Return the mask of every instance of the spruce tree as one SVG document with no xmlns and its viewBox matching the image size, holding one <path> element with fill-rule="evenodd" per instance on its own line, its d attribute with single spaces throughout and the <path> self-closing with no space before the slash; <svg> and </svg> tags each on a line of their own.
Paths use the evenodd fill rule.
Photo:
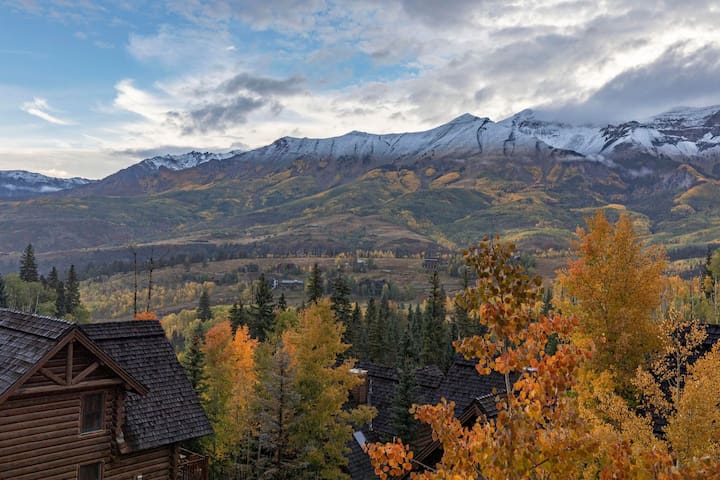
<svg viewBox="0 0 720 480">
<path fill-rule="evenodd" d="M 73 315 L 81 303 L 79 285 L 79 283 L 74 265 L 71 265 L 66 280 L 66 312 Z"/>
<path fill-rule="evenodd" d="M 261 274 L 256 284 L 254 302 L 251 308 L 252 315 L 249 327 L 251 336 L 263 342 L 271 330 L 274 322 L 274 309 L 275 307 L 273 294 L 271 286 L 266 280 L 264 274 Z"/>
<path fill-rule="evenodd" d="M 310 276 L 307 283 L 306 291 L 308 298 L 308 303 L 317 303 L 319 299 L 323 297 L 323 284 L 322 275 L 319 268 L 318 264 L 314 263 Z"/>
<path fill-rule="evenodd" d="M 359 304 L 356 302 L 352 311 L 350 319 L 350 323 L 348 329 L 350 333 L 350 341 L 351 347 L 349 350 L 349 356 L 364 360 L 367 356 L 366 347 L 367 332 L 364 326 L 362 315 Z"/>
<path fill-rule="evenodd" d="M 56 286 L 55 317 L 61 318 L 65 316 L 67 312 L 66 310 L 67 302 L 64 284 L 62 281 L 59 281 Z"/>
<path fill-rule="evenodd" d="M 5 286 L 5 282 L 1 274 L 0 277 L 0 308 L 8 308 L 8 299 L 7 292 Z"/>
<path fill-rule="evenodd" d="M 237 328 L 243 325 L 248 325 L 249 321 L 248 316 L 241 298 L 232 305 L 232 306 L 229 312 L 229 318 L 231 325 L 233 334 L 236 332 Z"/>
<path fill-rule="evenodd" d="M 199 299 L 198 305 L 196 311 L 196 317 L 202 321 L 208 321 L 212 319 L 213 315 L 210 304 L 210 298 L 208 290 L 204 289 Z"/>
<path fill-rule="evenodd" d="M 377 307 L 374 298 L 369 299 L 365 316 L 365 322 L 367 326 L 367 357 L 369 361 L 380 364 L 384 364 L 385 354 L 384 331 L 381 324 L 380 314 Z"/>
<path fill-rule="evenodd" d="M 34 251 L 32 244 L 28 244 L 21 257 L 20 264 L 20 280 L 27 282 L 37 282 L 39 278 Z"/>
<path fill-rule="evenodd" d="M 301 465 L 296 459 L 298 453 L 290 443 L 290 433 L 296 421 L 296 413 L 300 404 L 300 397 L 296 391 L 294 384 L 295 373 L 289 352 L 280 339 L 274 353 L 269 354 L 266 349 L 261 350 L 258 356 L 258 381 L 254 406 L 258 420 L 258 456 L 255 470 L 264 478 L 275 480 L 293 479 Z"/>
<path fill-rule="evenodd" d="M 331 309 L 333 310 L 335 320 L 345 326 L 345 331 L 343 335 L 343 343 L 351 343 L 352 336 L 351 327 L 352 306 L 350 302 L 350 289 L 341 272 L 333 282 L 333 291 L 331 297 Z"/>
<path fill-rule="evenodd" d="M 54 291 L 55 290 L 57 289 L 59 281 L 59 275 L 57 270 L 55 266 L 53 266 L 50 271 L 47 278 L 46 283 L 47 283 L 47 287 Z"/>
<path fill-rule="evenodd" d="M 400 343 L 399 362 L 399 366 L 397 370 L 398 380 L 393 397 L 390 411 L 391 413 L 391 421 L 393 428 L 393 433 L 407 442 L 412 442 L 414 438 L 415 428 L 417 424 L 409 410 L 413 404 L 417 403 L 416 364 L 414 360 L 413 346 L 411 337 L 411 333 L 408 327 L 403 333 Z"/>
<path fill-rule="evenodd" d="M 448 350 L 447 346 L 449 341 L 445 318 L 446 314 L 445 307 L 445 294 L 444 290 L 440 284 L 438 273 L 434 271 L 431 277 L 431 289 L 430 294 L 427 300 L 423 321 L 423 327 L 422 344 L 420 354 L 421 365 L 436 365 L 442 369 L 446 368 L 448 361 Z"/>
<path fill-rule="evenodd" d="M 182 365 L 194 390 L 199 395 L 204 392 L 206 387 L 204 373 L 204 353 L 202 349 L 204 339 L 204 335 L 201 323 L 198 323 L 192 332 L 190 340 L 188 343 L 182 358 Z"/>
<path fill-rule="evenodd" d="M 284 311 L 288 309 L 286 298 L 283 291 L 281 294 L 279 298 L 277 306 L 280 311 Z"/>
</svg>

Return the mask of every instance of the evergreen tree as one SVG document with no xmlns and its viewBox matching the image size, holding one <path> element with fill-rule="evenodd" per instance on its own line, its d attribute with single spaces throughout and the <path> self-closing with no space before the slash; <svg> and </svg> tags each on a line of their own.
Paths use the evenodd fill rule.
<svg viewBox="0 0 720 480">
<path fill-rule="evenodd" d="M 286 298 L 283 291 L 280 296 L 278 302 L 277 306 L 280 311 L 284 311 L 288 309 Z"/>
<path fill-rule="evenodd" d="M 381 324 L 380 315 L 374 299 L 370 297 L 365 315 L 365 323 L 367 326 L 367 356 L 368 360 L 375 363 L 384 364 L 385 351 L 384 332 Z"/>
<path fill-rule="evenodd" d="M 73 315 L 81 303 L 79 285 L 79 280 L 78 280 L 74 265 L 71 265 L 66 280 L 66 312 Z"/>
<path fill-rule="evenodd" d="M 198 323 L 192 331 L 190 341 L 187 345 L 182 360 L 182 365 L 185 369 L 188 378 L 196 393 L 200 395 L 204 392 L 206 388 L 204 372 L 204 365 L 205 365 L 203 348 L 204 334 L 201 323 Z"/>
<path fill-rule="evenodd" d="M 307 283 L 306 291 L 308 298 L 308 303 L 317 303 L 319 299 L 323 297 L 323 284 L 322 275 L 319 268 L 318 264 L 314 263 L 310 276 Z"/>
<path fill-rule="evenodd" d="M 417 404 L 416 364 L 414 360 L 413 348 L 410 329 L 408 328 L 403 333 L 400 345 L 398 375 L 398 382 L 393 397 L 390 411 L 392 420 L 393 432 L 406 442 L 413 442 L 416 424 L 413 414 L 409 411 L 413 404 Z"/>
<path fill-rule="evenodd" d="M 352 332 L 350 327 L 352 312 L 352 306 L 350 302 L 350 288 L 340 272 L 333 283 L 333 291 L 331 297 L 331 309 L 333 310 L 335 320 L 345 326 L 345 331 L 343 335 L 343 343 L 352 343 Z"/>
<path fill-rule="evenodd" d="M 37 282 L 39 279 L 37 265 L 32 244 L 28 244 L 21 257 L 20 264 L 20 279 L 26 282 Z"/>
<path fill-rule="evenodd" d="M 67 302 L 64 284 L 62 281 L 58 281 L 56 288 L 55 314 L 55 317 L 61 318 L 65 316 L 67 312 L 66 310 Z"/>
<path fill-rule="evenodd" d="M 258 356 L 258 382 L 254 405 L 258 421 L 258 450 L 259 454 L 255 468 L 262 478 L 282 480 L 294 478 L 300 464 L 296 459 L 298 454 L 290 443 L 290 432 L 296 421 L 296 414 L 301 400 L 294 387 L 295 375 L 290 354 L 281 339 L 271 355 L 267 353 L 267 349 L 263 349 Z"/>
<path fill-rule="evenodd" d="M 241 298 L 232 305 L 232 306 L 229 312 L 229 319 L 231 324 L 233 335 L 238 327 L 244 325 L 248 325 L 248 316 Z"/>
<path fill-rule="evenodd" d="M 59 275 L 57 270 L 55 266 L 54 265 L 49 273 L 46 281 L 47 287 L 54 291 L 55 290 L 57 289 L 59 281 Z"/>
<path fill-rule="evenodd" d="M 264 274 L 261 274 L 256 285 L 254 303 L 251 308 L 252 314 L 251 321 L 249 325 L 251 336 L 263 342 L 273 327 L 274 319 L 274 311 L 275 305 L 271 286 L 266 280 Z"/>
<path fill-rule="evenodd" d="M 0 277 L 0 308 L 8 308 L 8 299 L 7 292 L 5 286 L 5 282 L 1 274 Z"/>
<path fill-rule="evenodd" d="M 440 284 L 438 273 L 434 271 L 431 277 L 431 290 L 429 295 L 424 313 L 422 343 L 420 355 L 421 365 L 436 365 L 443 369 L 447 366 L 448 361 L 447 348 L 449 341 L 445 318 L 446 314 L 445 305 L 445 294 L 444 290 Z"/>
<path fill-rule="evenodd" d="M 366 348 L 367 332 L 364 325 L 359 303 L 356 302 L 352 311 L 350 320 L 350 324 L 348 328 L 351 347 L 349 350 L 349 356 L 360 359 L 366 359 L 367 355 Z"/>
<path fill-rule="evenodd" d="M 420 305 L 416 305 L 413 313 L 412 306 L 408 314 L 408 320 L 412 342 L 416 358 L 419 363 L 419 354 L 423 339 L 423 314 Z"/>
<path fill-rule="evenodd" d="M 208 290 L 204 289 L 199 299 L 198 305 L 196 311 L 196 316 L 202 321 L 208 321 L 213 318 L 213 314 L 210 305 L 210 299 Z"/>
</svg>

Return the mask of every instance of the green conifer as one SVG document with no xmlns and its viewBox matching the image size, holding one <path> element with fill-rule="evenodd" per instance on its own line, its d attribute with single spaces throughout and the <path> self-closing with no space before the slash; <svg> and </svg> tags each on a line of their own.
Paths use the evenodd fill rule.
<svg viewBox="0 0 720 480">
<path fill-rule="evenodd" d="M 27 282 L 37 282 L 39 279 L 37 265 L 32 244 L 28 244 L 21 257 L 20 264 L 20 280 Z"/>
<path fill-rule="evenodd" d="M 319 299 L 323 297 L 323 283 L 322 276 L 321 272 L 317 263 L 314 263 L 310 276 L 307 282 L 306 292 L 308 297 L 308 303 L 317 303 Z"/>
<path fill-rule="evenodd" d="M 199 299 L 198 305 L 196 311 L 196 317 L 202 321 L 208 321 L 213 318 L 213 314 L 211 309 L 209 293 L 207 289 L 204 289 Z"/>
<path fill-rule="evenodd" d="M 61 318 L 65 316 L 67 312 L 66 310 L 67 302 L 64 284 L 62 281 L 59 281 L 56 286 L 55 316 L 58 318 Z"/>
<path fill-rule="evenodd" d="M 192 331 L 190 341 L 188 342 L 181 362 L 185 370 L 189 380 L 195 392 L 199 395 L 205 391 L 206 386 L 204 372 L 204 353 L 202 349 L 204 338 L 204 334 L 201 323 L 198 323 Z"/>
<path fill-rule="evenodd" d="M 272 289 L 269 283 L 267 282 L 263 272 L 260 276 L 256 284 L 255 289 L 254 303 L 251 308 L 252 316 L 249 325 L 250 335 L 263 342 L 273 327 L 275 317 L 274 312 L 275 307 Z"/>
<path fill-rule="evenodd" d="M 420 354 L 420 360 L 422 365 L 436 365 L 443 369 L 448 365 L 448 343 L 450 343 L 445 317 L 446 316 L 445 303 L 445 293 L 440 283 L 437 271 L 433 271 L 431 278 L 431 289 L 430 294 L 427 300 L 423 321 L 423 325 L 422 344 Z"/>
<path fill-rule="evenodd" d="M 66 286 L 66 311 L 70 314 L 74 314 L 81 303 L 79 283 L 74 265 L 71 265 L 68 273 L 65 288 Z"/>
</svg>

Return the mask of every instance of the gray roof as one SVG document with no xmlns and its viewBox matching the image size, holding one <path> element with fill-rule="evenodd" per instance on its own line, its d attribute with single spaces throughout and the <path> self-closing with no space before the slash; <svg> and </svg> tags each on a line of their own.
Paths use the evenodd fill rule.
<svg viewBox="0 0 720 480">
<path fill-rule="evenodd" d="M 4 394 L 35 366 L 43 357 L 53 349 L 60 339 L 75 327 L 72 323 L 47 317 L 38 316 L 0 308 L 0 397 Z"/>
<path fill-rule="evenodd" d="M 101 323 L 80 326 L 81 330 L 97 345 L 114 359 L 135 378 L 148 388 L 149 393 L 143 396 L 128 392 L 125 403 L 126 411 L 125 439 L 131 450 L 142 450 L 211 434 L 212 429 L 192 387 L 158 321 L 141 321 Z"/>
</svg>

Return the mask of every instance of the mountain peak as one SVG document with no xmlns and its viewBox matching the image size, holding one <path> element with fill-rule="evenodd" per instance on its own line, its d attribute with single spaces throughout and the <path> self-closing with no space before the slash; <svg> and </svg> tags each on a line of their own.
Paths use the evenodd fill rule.
<svg viewBox="0 0 720 480">
<path fill-rule="evenodd" d="M 480 120 L 485 120 L 488 118 L 481 118 L 476 116 L 469 113 L 465 113 L 461 115 L 448 122 L 448 124 L 452 124 L 472 122 Z"/>
</svg>

